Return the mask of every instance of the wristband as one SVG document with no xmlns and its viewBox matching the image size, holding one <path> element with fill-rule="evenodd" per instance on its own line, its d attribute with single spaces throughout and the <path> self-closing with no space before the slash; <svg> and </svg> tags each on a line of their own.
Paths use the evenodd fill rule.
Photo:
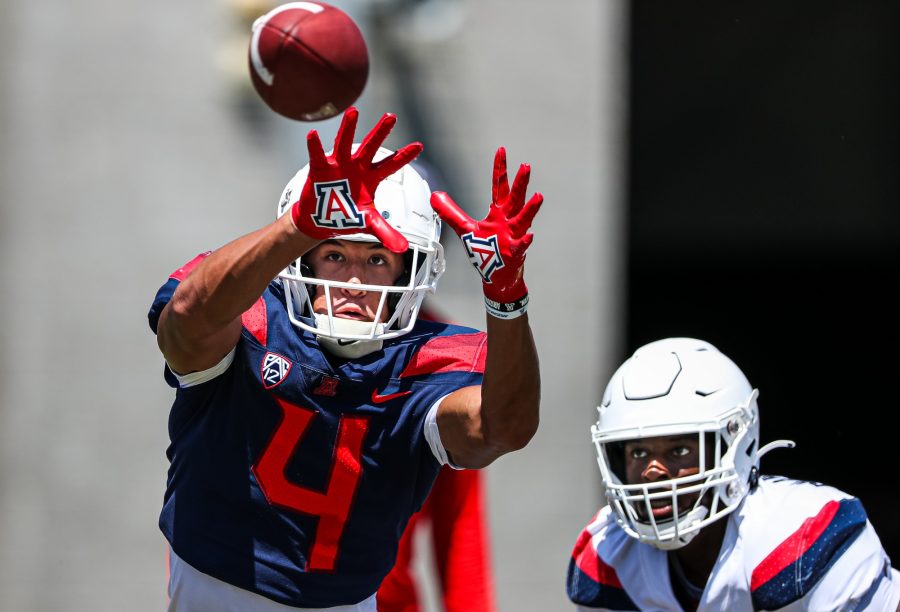
<svg viewBox="0 0 900 612">
<path fill-rule="evenodd" d="M 502 319 L 513 319 L 519 317 L 526 313 L 529 300 L 529 296 L 527 293 L 521 298 L 513 302 L 499 302 L 485 297 L 486 310 L 489 315 Z"/>
</svg>

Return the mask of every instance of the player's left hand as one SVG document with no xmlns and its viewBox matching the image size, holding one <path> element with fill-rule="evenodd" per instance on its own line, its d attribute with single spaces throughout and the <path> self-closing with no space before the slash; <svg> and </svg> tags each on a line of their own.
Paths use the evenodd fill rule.
<svg viewBox="0 0 900 612">
<path fill-rule="evenodd" d="M 491 301 L 502 304 L 513 304 L 525 299 L 528 292 L 523 276 L 526 251 L 533 241 L 533 234 L 528 232 L 533 220 L 543 202 L 542 193 L 536 193 L 526 202 L 525 197 L 530 177 L 531 165 L 521 164 L 510 189 L 507 173 L 506 149 L 500 146 L 495 154 L 492 187 L 492 200 L 487 216 L 482 220 L 476 221 L 470 217 L 444 192 L 433 192 L 430 203 L 437 213 L 460 237 L 471 262 L 482 278 L 484 293 L 491 311 Z"/>
<path fill-rule="evenodd" d="M 396 123 L 396 116 L 386 112 L 354 152 L 352 147 L 359 113 L 355 107 L 350 107 L 344 114 L 336 136 L 334 150 L 330 155 L 326 155 L 317 131 L 311 129 L 307 138 L 309 157 L 309 175 L 298 200 L 292 205 L 291 216 L 295 226 L 307 236 L 322 240 L 355 233 L 372 233 L 391 251 L 401 253 L 408 249 L 407 239 L 386 221 L 374 206 L 374 194 L 380 182 L 416 158 L 422 150 L 422 144 L 417 142 L 407 145 L 377 162 L 374 157 Z"/>
</svg>

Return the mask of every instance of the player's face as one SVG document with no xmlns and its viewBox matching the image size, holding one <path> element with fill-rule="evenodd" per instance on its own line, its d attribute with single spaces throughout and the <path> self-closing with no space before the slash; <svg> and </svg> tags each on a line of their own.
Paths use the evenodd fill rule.
<svg viewBox="0 0 900 612">
<path fill-rule="evenodd" d="M 689 436 L 669 436 L 632 440 L 625 443 L 625 471 L 628 484 L 654 483 L 665 480 L 694 475 L 699 473 L 699 439 L 697 435 Z M 656 521 L 671 518 L 673 511 L 671 498 L 664 498 L 651 501 L 652 513 Z M 690 510 L 696 501 L 699 493 L 678 495 L 678 513 L 682 514 Z M 636 509 L 643 520 L 648 520 L 646 507 L 642 504 L 637 504 Z"/>
<path fill-rule="evenodd" d="M 338 240 L 326 240 L 304 256 L 304 261 L 310 266 L 314 277 L 325 280 L 372 285 L 393 285 L 404 270 L 403 256 L 388 250 L 379 243 Z M 332 288 L 331 293 L 333 314 L 338 317 L 366 321 L 374 321 L 381 295 L 379 291 L 370 292 L 348 288 Z M 313 312 L 321 314 L 327 313 L 326 295 L 323 286 L 317 286 L 313 304 Z M 381 312 L 381 322 L 390 316 L 386 307 Z"/>
</svg>

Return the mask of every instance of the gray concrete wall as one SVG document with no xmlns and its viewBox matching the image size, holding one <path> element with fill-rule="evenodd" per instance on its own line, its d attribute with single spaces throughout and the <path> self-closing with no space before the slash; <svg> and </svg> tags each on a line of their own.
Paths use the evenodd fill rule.
<svg viewBox="0 0 900 612">
<path fill-rule="evenodd" d="M 167 274 L 192 256 L 269 222 L 283 185 L 305 160 L 303 134 L 317 126 L 327 139 L 333 123 L 302 125 L 267 116 L 245 100 L 242 62 L 233 60 L 245 34 L 231 4 L 216 1 L 135 3 L 89 0 L 80 2 L 7 0 L 0 26 L 0 278 L 2 282 L 0 343 L 0 609 L 23 611 L 82 610 L 96 612 L 160 610 L 165 606 L 165 543 L 156 526 L 165 480 L 166 417 L 172 394 L 161 379 L 162 362 L 144 316 L 152 296 Z M 430 127 L 458 178 L 456 198 L 474 211 L 487 209 L 493 151 L 506 145 L 511 163 L 531 162 L 533 187 L 546 194 L 526 272 L 532 295 L 531 318 L 543 361 L 544 400 L 541 430 L 527 450 L 502 458 L 487 469 L 495 576 L 501 611 L 565 610 L 564 575 L 572 542 L 601 499 L 587 429 L 614 351 L 620 342 L 624 96 L 621 61 L 624 46 L 623 7 L 619 0 L 562 0 L 558 2 L 467 0 L 462 27 L 444 38 L 404 37 L 432 123 Z M 445 241 L 450 265 L 434 303 L 466 324 L 484 327 L 478 282 L 455 238 Z M 397 106 L 389 66 L 373 46 L 373 72 L 361 105 L 363 127 Z M 338 3 L 364 20 L 368 7 L 364 2 Z M 394 144 L 421 137 L 405 133 L 401 112 Z"/>
</svg>

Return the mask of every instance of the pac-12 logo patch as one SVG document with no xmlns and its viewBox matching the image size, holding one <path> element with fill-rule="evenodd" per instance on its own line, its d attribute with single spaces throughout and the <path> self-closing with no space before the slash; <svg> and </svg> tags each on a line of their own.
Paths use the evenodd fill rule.
<svg viewBox="0 0 900 612">
<path fill-rule="evenodd" d="M 352 197 L 350 190 L 349 183 L 345 178 L 338 181 L 315 183 L 314 188 L 317 199 L 317 205 L 316 212 L 312 216 L 314 224 L 319 227 L 339 229 L 352 228 L 365 228 L 365 220 L 363 215 L 359 210 Z"/>
<path fill-rule="evenodd" d="M 268 351 L 263 358 L 261 365 L 261 375 L 262 383 L 265 389 L 270 389 L 280 384 L 287 376 L 291 369 L 292 365 L 291 361 L 280 355 Z"/>
<path fill-rule="evenodd" d="M 466 252 L 472 264 L 478 271 L 486 283 L 491 283 L 491 278 L 494 273 L 505 265 L 502 259 L 498 245 L 497 235 L 493 235 L 486 238 L 477 237 L 471 232 L 461 236 L 462 241 Z"/>
</svg>

